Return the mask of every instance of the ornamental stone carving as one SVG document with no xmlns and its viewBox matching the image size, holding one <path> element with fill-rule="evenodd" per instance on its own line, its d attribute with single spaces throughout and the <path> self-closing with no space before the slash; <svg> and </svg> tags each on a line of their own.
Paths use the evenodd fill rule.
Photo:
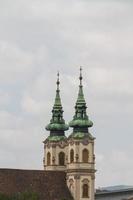
<svg viewBox="0 0 133 200">
<path fill-rule="evenodd" d="M 75 157 L 76 158 L 76 162 L 78 162 L 79 158 L 79 155 L 77 153 Z"/>
<path fill-rule="evenodd" d="M 52 162 L 54 165 L 55 163 L 55 157 L 53 155 Z"/>
<path fill-rule="evenodd" d="M 74 176 L 74 179 L 80 179 L 80 174 L 79 176 L 78 174 Z"/>
<path fill-rule="evenodd" d="M 88 139 L 84 139 L 82 142 L 83 145 L 88 145 L 89 143 Z"/>
</svg>

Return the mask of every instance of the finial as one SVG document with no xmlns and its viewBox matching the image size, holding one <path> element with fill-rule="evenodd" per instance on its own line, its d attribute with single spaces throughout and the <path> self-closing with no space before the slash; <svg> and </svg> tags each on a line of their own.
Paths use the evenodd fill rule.
<svg viewBox="0 0 133 200">
<path fill-rule="evenodd" d="M 80 86 L 82 86 L 82 78 L 83 80 L 82 73 L 82 67 L 80 65 L 80 77 L 79 78 L 80 82 Z"/>
<path fill-rule="evenodd" d="M 57 75 L 57 90 L 59 90 L 60 81 L 59 80 L 59 75 L 60 75 L 58 70 Z"/>
</svg>

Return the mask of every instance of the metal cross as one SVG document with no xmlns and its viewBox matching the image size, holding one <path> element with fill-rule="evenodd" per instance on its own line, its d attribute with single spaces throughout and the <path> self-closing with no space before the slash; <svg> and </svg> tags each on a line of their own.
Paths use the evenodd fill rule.
<svg viewBox="0 0 133 200">
<path fill-rule="evenodd" d="M 79 76 L 80 82 L 81 87 L 82 85 L 82 78 L 83 80 L 82 73 L 82 67 L 80 65 L 80 78 Z"/>
<path fill-rule="evenodd" d="M 57 90 L 59 90 L 59 83 L 60 85 L 59 77 L 60 73 L 59 75 L 59 70 L 57 73 Z"/>
</svg>

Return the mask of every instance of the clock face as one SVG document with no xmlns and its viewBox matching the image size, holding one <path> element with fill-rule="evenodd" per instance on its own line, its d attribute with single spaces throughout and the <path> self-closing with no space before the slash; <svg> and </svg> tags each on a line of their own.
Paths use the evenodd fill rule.
<svg viewBox="0 0 133 200">
<path fill-rule="evenodd" d="M 60 141 L 59 145 L 62 149 L 63 148 L 65 144 L 64 141 Z"/>
<path fill-rule="evenodd" d="M 65 148 L 67 146 L 67 142 L 65 141 L 60 141 L 59 144 L 60 149 L 61 148 Z"/>
<path fill-rule="evenodd" d="M 70 145 L 73 145 L 74 143 L 74 141 L 72 140 L 70 140 Z"/>
<path fill-rule="evenodd" d="M 84 139 L 82 143 L 84 144 L 82 145 L 88 145 L 89 143 L 88 139 Z"/>
</svg>

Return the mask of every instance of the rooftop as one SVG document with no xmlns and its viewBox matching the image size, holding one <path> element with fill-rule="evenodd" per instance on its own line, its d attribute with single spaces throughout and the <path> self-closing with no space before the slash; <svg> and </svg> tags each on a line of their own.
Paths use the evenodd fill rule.
<svg viewBox="0 0 133 200">
<path fill-rule="evenodd" d="M 10 195 L 27 191 L 36 193 L 40 196 L 40 200 L 61 200 L 65 198 L 67 200 L 71 200 L 73 199 L 66 184 L 66 176 L 65 172 L 54 171 L 34 170 L 28 170 L 10 169 L 0 169 L 0 193 Z"/>
</svg>

